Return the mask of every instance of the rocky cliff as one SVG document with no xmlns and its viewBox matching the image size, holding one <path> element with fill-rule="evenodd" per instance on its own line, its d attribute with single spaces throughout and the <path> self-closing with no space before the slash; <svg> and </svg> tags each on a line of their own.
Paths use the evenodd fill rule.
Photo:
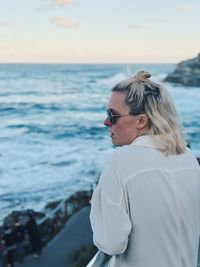
<svg viewBox="0 0 200 267">
<path fill-rule="evenodd" d="M 167 76 L 164 81 L 182 84 L 186 86 L 193 86 L 200 87 L 200 52 L 197 57 L 181 62 L 178 64 L 177 65 L 175 71 Z"/>
</svg>

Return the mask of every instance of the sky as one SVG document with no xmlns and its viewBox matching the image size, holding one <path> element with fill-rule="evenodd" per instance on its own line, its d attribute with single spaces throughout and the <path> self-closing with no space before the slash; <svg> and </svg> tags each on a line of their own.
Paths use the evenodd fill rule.
<svg viewBox="0 0 200 267">
<path fill-rule="evenodd" d="M 200 51 L 200 0 L 190 0 L 186 1 L 178 0 L 118 0 L 0 0 L 0 63 L 177 63 L 186 59 L 195 57 Z"/>
</svg>

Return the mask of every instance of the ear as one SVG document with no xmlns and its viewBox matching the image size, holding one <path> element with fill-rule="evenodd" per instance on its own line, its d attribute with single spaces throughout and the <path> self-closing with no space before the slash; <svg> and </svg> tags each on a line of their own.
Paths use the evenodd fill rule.
<svg viewBox="0 0 200 267">
<path fill-rule="evenodd" d="M 140 114 L 137 121 L 137 129 L 140 130 L 144 129 L 148 124 L 148 118 L 146 114 Z"/>
</svg>

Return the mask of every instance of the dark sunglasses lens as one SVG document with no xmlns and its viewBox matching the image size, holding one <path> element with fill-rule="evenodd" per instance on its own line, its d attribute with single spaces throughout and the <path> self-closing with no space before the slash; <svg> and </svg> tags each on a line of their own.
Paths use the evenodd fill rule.
<svg viewBox="0 0 200 267">
<path fill-rule="evenodd" d="M 108 109 L 107 111 L 107 119 L 112 125 L 112 115 L 110 111 Z"/>
<path fill-rule="evenodd" d="M 116 119 L 116 117 L 112 115 L 111 111 L 107 110 L 107 118 L 110 122 L 111 124 L 115 124 L 116 122 L 117 117 Z"/>
</svg>

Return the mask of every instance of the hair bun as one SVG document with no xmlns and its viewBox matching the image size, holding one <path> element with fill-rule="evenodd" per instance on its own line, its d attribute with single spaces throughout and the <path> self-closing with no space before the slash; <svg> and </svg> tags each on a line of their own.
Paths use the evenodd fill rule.
<svg viewBox="0 0 200 267">
<path fill-rule="evenodd" d="M 144 81 L 151 77 L 151 74 L 149 72 L 142 70 L 138 72 L 137 72 L 135 76 L 134 77 L 133 76 L 134 80 L 139 81 Z"/>
</svg>

